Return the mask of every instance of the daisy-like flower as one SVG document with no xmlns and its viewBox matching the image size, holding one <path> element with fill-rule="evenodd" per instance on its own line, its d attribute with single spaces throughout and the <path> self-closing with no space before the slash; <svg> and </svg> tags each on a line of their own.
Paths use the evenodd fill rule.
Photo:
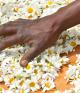
<svg viewBox="0 0 80 93">
<path fill-rule="evenodd" d="M 9 83 L 12 84 L 10 83 L 14 82 L 15 78 L 13 77 L 11 78 L 9 78 Z"/>
<path fill-rule="evenodd" d="M 68 58 L 65 56 L 63 56 L 59 61 L 63 64 L 67 64 L 69 62 L 69 58 Z"/>
<path fill-rule="evenodd" d="M 9 85 L 9 90 L 10 90 L 14 91 L 19 89 L 21 86 L 18 84 L 20 83 L 18 79 L 16 83 L 16 80 L 14 81 L 10 84 Z"/>
<path fill-rule="evenodd" d="M 67 81 L 70 81 L 75 80 L 76 76 L 76 66 L 69 65 L 69 68 L 66 73 L 66 77 Z"/>
<path fill-rule="evenodd" d="M 20 8 L 17 7 L 13 8 L 14 13 L 15 12 L 18 12 L 20 10 L 18 9 Z"/>
<path fill-rule="evenodd" d="M 48 0 L 46 3 L 45 8 L 49 8 L 50 7 L 54 4 L 53 0 Z"/>
<path fill-rule="evenodd" d="M 69 43 L 73 48 L 77 46 L 77 45 L 76 41 L 70 41 Z"/>
<path fill-rule="evenodd" d="M 34 79 L 35 80 L 27 80 L 26 83 L 28 88 L 32 91 L 36 91 L 41 88 L 40 87 L 38 84 L 38 81 Z"/>
<path fill-rule="evenodd" d="M 28 64 L 25 69 L 27 73 L 31 73 L 33 70 L 33 63 L 28 63 Z"/>
<path fill-rule="evenodd" d="M 42 81 L 42 85 L 43 91 L 42 89 L 43 92 L 48 91 L 54 88 L 55 86 L 54 82 L 51 80 L 44 80 Z"/>
<path fill-rule="evenodd" d="M 33 13 L 34 12 L 34 8 L 32 7 L 28 7 L 26 11 L 29 13 Z"/>
<path fill-rule="evenodd" d="M 10 48 L 8 48 L 4 50 L 0 53 L 0 72 L 1 70 L 0 77 L 0 81 L 4 81 L 7 86 L 8 84 L 9 89 L 7 90 L 0 89 L 1 90 L 0 92 L 3 93 L 28 93 L 31 91 L 36 91 L 41 88 L 42 88 L 43 92 L 47 91 L 55 87 L 54 80 L 58 76 L 58 72 L 63 64 L 67 64 L 68 60 L 69 60 L 66 56 L 60 57 L 60 54 L 63 53 L 71 51 L 78 45 L 80 45 L 80 27 L 78 26 L 77 26 L 63 32 L 60 37 L 56 45 L 55 46 L 50 48 L 45 51 L 39 56 L 29 63 L 26 68 L 24 68 L 20 67 L 19 63 L 20 59 L 21 58 L 23 53 L 25 53 L 25 49 L 28 49 L 28 47 L 17 45 L 19 46 L 14 46 Z M 75 0 L 61 0 L 63 1 L 57 0 L 0 0 L 0 24 L 1 24 L 18 19 L 19 18 L 34 19 L 52 14 L 56 12 L 59 8 L 64 6 Z M 76 86 L 74 89 L 68 90 L 67 90 L 63 93 L 70 93 L 74 92 L 76 93 L 79 91 L 79 87 L 78 88 L 77 85 L 79 86 L 79 83 L 78 82 L 80 78 L 80 67 L 79 69 L 80 63 L 80 55 L 77 56 L 76 66 L 70 66 L 66 74 L 68 74 L 67 75 L 66 79 L 72 83 Z M 59 91 L 58 93 L 60 93 Z"/>
<path fill-rule="evenodd" d="M 42 79 L 45 80 L 53 80 L 54 78 L 53 79 L 54 76 L 53 75 L 49 73 L 46 73 L 42 75 Z"/>
</svg>

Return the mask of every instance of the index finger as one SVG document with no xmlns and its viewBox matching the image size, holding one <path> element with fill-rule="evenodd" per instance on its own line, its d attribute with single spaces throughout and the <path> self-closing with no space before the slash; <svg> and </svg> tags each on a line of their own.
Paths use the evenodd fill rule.
<svg viewBox="0 0 80 93">
<path fill-rule="evenodd" d="M 5 25 L 1 25 L 0 28 L 0 36 L 3 35 L 8 35 L 16 33 L 16 27 L 8 25 L 7 26 Z"/>
</svg>

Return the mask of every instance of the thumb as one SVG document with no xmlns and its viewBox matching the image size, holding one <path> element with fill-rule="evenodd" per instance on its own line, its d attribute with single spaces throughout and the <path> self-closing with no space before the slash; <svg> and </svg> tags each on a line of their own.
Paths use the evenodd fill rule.
<svg viewBox="0 0 80 93">
<path fill-rule="evenodd" d="M 26 52 L 23 56 L 20 61 L 20 65 L 23 67 L 26 67 L 28 63 L 29 62 L 35 58 L 33 57 L 35 57 L 41 52 L 36 50 L 39 50 L 35 47 L 33 47 L 29 49 L 28 52 Z"/>
</svg>

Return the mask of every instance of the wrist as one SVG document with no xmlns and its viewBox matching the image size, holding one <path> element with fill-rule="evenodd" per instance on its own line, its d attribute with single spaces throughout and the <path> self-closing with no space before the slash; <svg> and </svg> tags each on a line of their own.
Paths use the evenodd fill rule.
<svg viewBox="0 0 80 93">
<path fill-rule="evenodd" d="M 56 31 L 57 29 L 58 33 L 62 33 L 60 32 L 64 31 L 64 25 L 63 27 L 64 22 L 63 19 L 64 21 L 61 11 L 61 9 L 58 10 L 58 11 L 50 16 L 51 18 L 52 27 L 54 28 L 54 26 Z"/>
<path fill-rule="evenodd" d="M 72 27 L 76 25 L 80 24 L 80 0 L 76 0 L 78 1 L 75 1 L 70 4 L 69 5 L 59 9 L 56 13 L 58 17 L 57 17 L 59 21 L 60 25 L 61 23 L 60 27 L 62 30 L 63 31 Z"/>
</svg>

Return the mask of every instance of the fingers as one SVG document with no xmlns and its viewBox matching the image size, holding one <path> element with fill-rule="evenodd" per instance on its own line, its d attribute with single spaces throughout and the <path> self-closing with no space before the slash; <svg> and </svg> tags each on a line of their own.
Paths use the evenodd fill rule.
<svg viewBox="0 0 80 93">
<path fill-rule="evenodd" d="M 3 35 L 5 36 L 15 34 L 17 31 L 19 27 L 26 25 L 26 27 L 32 26 L 31 25 L 35 22 L 33 20 L 19 19 L 18 19 L 14 21 L 11 21 L 0 26 L 0 36 Z"/>
<path fill-rule="evenodd" d="M 42 52 L 46 49 L 45 48 L 43 45 L 38 44 L 34 44 L 32 47 L 32 48 L 29 49 L 28 52 L 26 52 L 23 56 L 20 61 L 20 65 L 23 67 L 26 67 L 28 63 L 36 57 Z"/>
<path fill-rule="evenodd" d="M 36 50 L 35 48 L 30 48 L 30 50 L 27 50 L 29 51 L 25 53 L 21 59 L 20 64 L 22 67 L 26 67 L 26 65 L 27 65 L 30 60 L 31 62 L 31 58 L 32 60 L 35 55 L 33 54 L 37 51 Z"/>
<path fill-rule="evenodd" d="M 16 19 L 18 20 L 8 22 L 0 26 L 0 36 L 3 35 L 8 36 L 6 35 L 11 35 L 16 33 L 18 29 L 17 28 L 23 24 L 23 23 L 22 19 Z"/>
<path fill-rule="evenodd" d="M 4 49 L 13 45 L 16 44 L 20 43 L 20 38 L 16 35 L 12 35 L 14 36 L 10 36 L 3 39 L 0 43 L 0 51 Z"/>
<path fill-rule="evenodd" d="M 2 35 L 6 36 L 9 35 L 17 33 L 16 32 L 16 27 L 5 26 L 3 25 L 1 26 L 0 27 L 0 37 Z"/>
<path fill-rule="evenodd" d="M 28 52 L 25 53 L 21 59 L 20 64 L 22 67 L 26 67 L 29 62 L 35 58 L 33 57 L 39 56 L 37 55 L 41 53 L 41 51 L 37 49 L 39 48 L 37 47 L 33 47 L 29 49 Z"/>
</svg>

